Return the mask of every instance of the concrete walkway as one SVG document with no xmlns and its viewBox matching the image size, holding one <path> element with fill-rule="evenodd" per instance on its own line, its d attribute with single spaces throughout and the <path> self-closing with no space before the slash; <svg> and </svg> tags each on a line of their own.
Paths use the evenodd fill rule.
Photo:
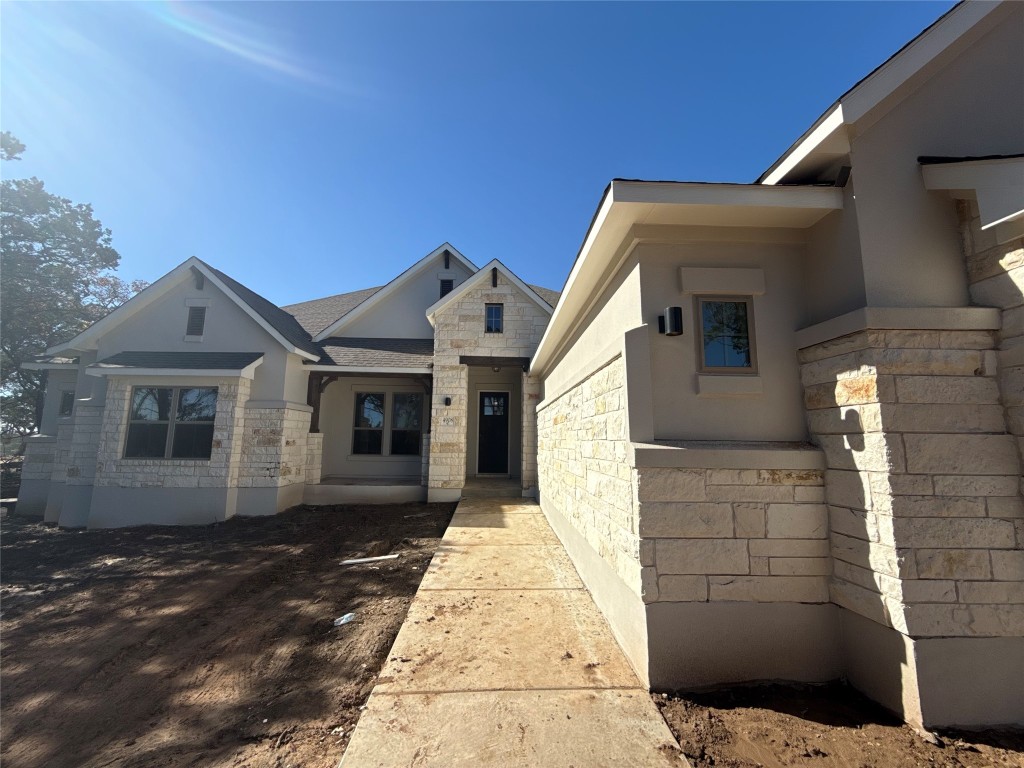
<svg viewBox="0 0 1024 768">
<path fill-rule="evenodd" d="M 497 497 L 462 501 L 426 574 L 342 760 L 343 768 L 410 766 L 550 766 L 586 768 L 597 766 L 687 766 L 669 730 L 629 665 L 537 504 Z"/>
</svg>

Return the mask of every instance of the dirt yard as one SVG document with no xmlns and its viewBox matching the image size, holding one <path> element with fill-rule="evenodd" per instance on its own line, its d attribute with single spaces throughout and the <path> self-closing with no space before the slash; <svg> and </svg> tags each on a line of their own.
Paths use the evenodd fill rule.
<svg viewBox="0 0 1024 768">
<path fill-rule="evenodd" d="M 107 531 L 62 531 L 10 515 L 1 522 L 0 579 L 2 586 L 2 714 L 0 760 L 5 768 L 113 766 L 335 767 L 455 505 L 412 505 L 299 508 L 272 518 L 238 519 L 210 527 L 153 527 Z M 340 567 L 341 559 L 399 553 L 396 560 Z M 335 627 L 333 620 L 353 611 L 354 622 Z"/>
<path fill-rule="evenodd" d="M 996 732 L 941 734 L 941 746 L 925 742 L 915 731 L 851 689 L 838 684 L 825 686 L 798 686 L 772 685 L 745 687 L 681 696 L 653 696 L 693 768 L 780 768 L 784 766 L 814 766 L 818 768 L 906 768 L 913 765 L 939 768 L 1024 767 L 1024 733 Z"/>
</svg>

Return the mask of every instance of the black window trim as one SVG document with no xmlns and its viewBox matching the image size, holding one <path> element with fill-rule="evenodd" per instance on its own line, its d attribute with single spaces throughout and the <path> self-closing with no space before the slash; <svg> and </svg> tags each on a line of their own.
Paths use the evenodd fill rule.
<svg viewBox="0 0 1024 768">
<path fill-rule="evenodd" d="M 209 457 L 175 457 L 171 455 L 173 447 L 174 431 L 175 426 L 178 422 L 177 415 L 180 394 L 181 390 L 198 389 L 211 389 L 215 391 L 219 405 L 219 387 L 203 385 L 177 385 L 173 386 L 159 385 L 152 386 L 140 385 L 134 385 L 130 388 L 128 418 L 124 436 L 124 444 L 122 452 L 122 458 L 128 460 L 191 462 L 208 462 L 212 460 L 213 452 L 213 445 Z M 168 429 L 163 456 L 132 456 L 127 454 L 129 433 L 133 423 L 146 424 L 168 424 Z M 172 389 L 172 397 L 169 409 L 169 421 L 133 420 L 131 416 L 136 390 L 141 388 L 146 389 Z M 216 410 L 214 421 L 204 421 L 184 422 L 190 424 L 213 424 L 215 429 L 216 419 Z"/>
<path fill-rule="evenodd" d="M 485 326 L 484 331 L 489 334 L 498 333 L 503 333 L 504 319 L 504 303 L 485 303 Z M 489 311 L 493 308 L 498 308 L 497 329 L 492 329 L 491 322 L 489 316 Z"/>
<path fill-rule="evenodd" d="M 58 418 L 68 418 L 73 416 L 74 403 L 75 397 L 75 390 L 71 389 L 61 389 L 58 405 Z M 69 400 L 69 406 L 65 412 L 65 400 Z"/>
</svg>

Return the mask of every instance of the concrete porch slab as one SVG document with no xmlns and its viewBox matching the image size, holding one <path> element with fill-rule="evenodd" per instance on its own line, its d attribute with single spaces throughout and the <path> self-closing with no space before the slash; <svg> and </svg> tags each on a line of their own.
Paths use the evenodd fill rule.
<svg viewBox="0 0 1024 768">
<path fill-rule="evenodd" d="M 404 695 L 373 694 L 346 751 L 344 765 L 383 768 L 393 766 L 529 766 L 539 768 L 589 768 L 593 766 L 629 766 L 639 768 L 679 768 L 685 764 L 663 719 L 650 716 L 653 706 L 646 692 L 638 690 L 616 691 L 532 691 L 472 693 L 457 695 L 408 694 Z"/>
<path fill-rule="evenodd" d="M 383 692 L 436 692 L 440 691 L 546 689 L 596 689 L 637 686 L 637 680 L 587 591 L 577 590 L 469 590 L 423 591 L 419 592 L 380 675 L 376 690 Z"/>
<path fill-rule="evenodd" d="M 542 514 L 536 503 L 519 498 L 515 500 L 506 498 L 463 498 L 459 504 L 455 514 L 495 514 L 499 513 L 508 514 Z"/>
<path fill-rule="evenodd" d="M 519 545 L 514 547 L 487 545 L 467 546 L 444 543 L 434 556 L 420 585 L 420 590 L 505 589 L 583 589 L 583 584 L 562 546 Z"/>
</svg>

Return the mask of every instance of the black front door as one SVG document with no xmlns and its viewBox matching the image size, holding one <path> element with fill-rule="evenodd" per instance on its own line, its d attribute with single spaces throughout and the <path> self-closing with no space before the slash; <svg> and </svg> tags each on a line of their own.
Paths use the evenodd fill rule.
<svg viewBox="0 0 1024 768">
<path fill-rule="evenodd" d="M 508 474 L 509 408 L 509 395 L 505 392 L 480 392 L 479 417 L 478 472 L 484 474 Z"/>
</svg>

